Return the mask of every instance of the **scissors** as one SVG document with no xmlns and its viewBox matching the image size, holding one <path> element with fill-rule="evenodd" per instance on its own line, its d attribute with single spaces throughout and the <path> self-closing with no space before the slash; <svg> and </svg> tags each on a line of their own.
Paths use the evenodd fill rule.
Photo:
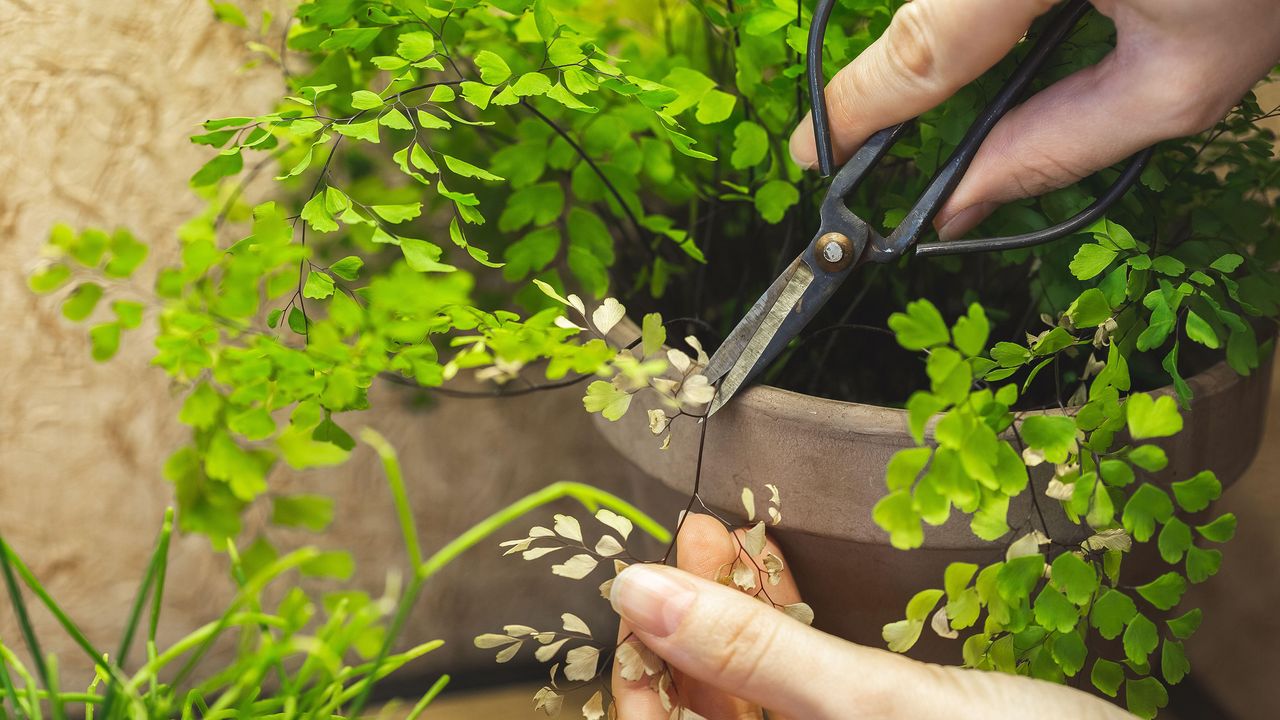
<svg viewBox="0 0 1280 720">
<path fill-rule="evenodd" d="M 938 256 L 1026 248 L 1069 236 L 1093 224 L 1134 185 L 1153 153 L 1151 147 L 1132 157 L 1113 185 L 1091 205 L 1067 221 L 1042 230 L 1016 236 L 923 243 L 919 239 L 966 172 L 980 146 L 997 122 L 1014 106 L 1054 51 L 1092 7 L 1086 0 L 1069 0 L 1056 12 L 1020 66 L 977 119 L 900 224 L 886 238 L 847 208 L 846 200 L 907 130 L 910 120 L 874 133 L 834 177 L 820 208 L 820 226 L 813 240 L 760 297 L 710 360 L 703 374 L 719 388 L 706 414 L 714 414 L 763 371 L 806 326 L 856 268 L 867 263 L 891 263 L 910 250 L 916 256 Z M 817 0 L 807 45 L 807 75 L 820 169 L 824 176 L 830 176 L 834 163 L 821 62 L 826 26 L 835 0 Z"/>
</svg>

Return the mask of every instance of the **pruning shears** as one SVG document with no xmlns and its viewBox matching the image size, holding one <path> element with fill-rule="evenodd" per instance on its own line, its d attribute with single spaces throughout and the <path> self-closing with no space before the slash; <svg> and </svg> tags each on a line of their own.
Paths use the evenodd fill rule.
<svg viewBox="0 0 1280 720">
<path fill-rule="evenodd" d="M 1118 179 L 1091 205 L 1067 221 L 1042 230 L 1016 236 L 924 243 L 918 241 L 965 173 L 981 145 L 996 123 L 1017 103 L 1048 58 L 1092 7 L 1086 0 L 1069 0 L 1055 13 L 1021 65 L 975 121 L 900 224 L 886 238 L 847 208 L 846 200 L 907 130 L 910 121 L 876 132 L 835 175 L 820 208 L 820 226 L 813 240 L 760 297 L 710 360 L 704 374 L 719 387 L 706 415 L 713 414 L 764 370 L 816 315 L 855 268 L 867 263 L 891 263 L 910 251 L 916 256 L 936 256 L 1026 248 L 1069 236 L 1093 224 L 1134 185 L 1153 153 L 1151 147 L 1132 157 Z M 820 171 L 829 177 L 834 164 L 821 61 L 826 27 L 835 0 L 817 1 L 807 43 L 807 75 Z"/>
</svg>

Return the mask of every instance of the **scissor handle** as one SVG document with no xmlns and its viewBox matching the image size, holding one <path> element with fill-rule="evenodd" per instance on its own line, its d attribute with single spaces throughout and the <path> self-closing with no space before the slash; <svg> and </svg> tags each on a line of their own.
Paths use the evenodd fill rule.
<svg viewBox="0 0 1280 720">
<path fill-rule="evenodd" d="M 1026 58 L 997 95 L 982 112 L 897 228 L 886 239 L 873 234 L 868 260 L 886 261 L 898 257 L 918 241 L 967 171 L 982 143 L 1001 118 L 1014 107 L 1051 54 L 1092 7 L 1087 0 L 1069 0 L 1056 13 Z M 1070 235 L 1095 222 L 1136 183 L 1153 150 L 1147 149 L 1134 156 L 1113 186 L 1087 209 L 1065 222 L 1043 230 L 1018 236 L 917 245 L 917 255 L 942 255 L 1021 248 L 1039 244 Z M 826 28 L 835 0 L 817 0 L 808 41 L 808 82 L 810 89 L 816 146 L 820 168 L 828 176 L 834 164 L 821 61 Z M 898 125 L 872 136 L 879 146 L 873 160 L 868 153 L 858 152 L 839 173 L 829 193 L 829 199 L 843 200 L 887 151 L 889 145 L 901 135 L 903 125 Z"/>
</svg>

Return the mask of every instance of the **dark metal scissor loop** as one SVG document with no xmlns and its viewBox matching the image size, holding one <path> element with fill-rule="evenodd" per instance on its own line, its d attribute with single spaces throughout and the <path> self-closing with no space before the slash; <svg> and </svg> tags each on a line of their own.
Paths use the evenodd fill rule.
<svg viewBox="0 0 1280 720">
<path fill-rule="evenodd" d="M 1134 156 L 1112 186 L 1089 207 L 1067 221 L 1039 231 L 1011 237 L 974 239 L 940 243 L 917 244 L 920 238 L 963 177 L 982 144 L 997 122 L 1019 101 L 1048 58 L 1092 7 L 1087 0 L 1070 0 L 1059 9 L 1020 66 L 997 95 L 982 112 L 897 228 L 885 238 L 870 230 L 871 247 L 863 261 L 888 262 L 914 247 L 916 256 L 936 256 L 1029 247 L 1071 235 L 1099 220 L 1138 180 L 1153 151 L 1150 147 Z M 902 135 L 908 122 L 876 132 L 853 158 L 835 177 L 822 210 L 823 232 L 861 234 L 863 223 L 850 212 L 837 209 Z M 835 163 L 826 101 L 822 59 L 826 28 L 835 0 L 818 0 L 809 34 L 807 76 L 810 93 L 816 146 L 821 173 L 830 176 Z"/>
<path fill-rule="evenodd" d="M 886 237 L 879 234 L 847 207 L 847 199 L 908 129 L 907 122 L 874 133 L 833 178 L 820 210 L 820 228 L 812 241 L 755 302 L 711 358 L 703 372 L 718 388 L 707 415 L 715 412 L 763 371 L 823 308 L 858 265 L 867 262 L 890 262 L 913 248 L 917 255 L 938 255 L 1019 248 L 1039 244 L 1077 232 L 1100 218 L 1136 181 L 1152 152 L 1148 149 L 1135 156 L 1111 188 L 1084 211 L 1064 223 L 1036 232 L 1013 237 L 921 244 L 917 242 L 968 169 L 981 144 L 1002 116 L 1018 102 L 1050 55 L 1091 7 L 1086 0 L 1069 0 L 1057 12 L 1008 83 L 980 115 L 897 228 Z M 831 137 L 827 119 L 821 61 L 825 31 L 834 0 L 818 0 L 808 45 L 808 79 L 812 94 L 814 127 L 820 165 L 826 175 L 833 166 Z"/>
</svg>

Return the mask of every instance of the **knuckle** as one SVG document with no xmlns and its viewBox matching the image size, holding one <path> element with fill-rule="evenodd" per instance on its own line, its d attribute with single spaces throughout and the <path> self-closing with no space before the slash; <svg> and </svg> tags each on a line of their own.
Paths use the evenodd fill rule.
<svg viewBox="0 0 1280 720">
<path fill-rule="evenodd" d="M 862 79 L 855 73 L 842 71 L 826 89 L 830 119 L 833 131 L 849 128 L 856 128 L 863 119 L 857 110 L 861 106 L 860 99 L 866 95 L 861 87 Z"/>
<path fill-rule="evenodd" d="M 895 14 L 885 34 L 887 56 L 899 76 L 911 83 L 922 84 L 934 82 L 937 65 L 936 36 L 932 6 L 928 2 L 916 1 L 905 4 Z"/>
<path fill-rule="evenodd" d="M 759 678 L 775 644 L 778 623 L 763 621 L 757 613 L 745 613 L 722 617 L 713 635 L 722 650 L 711 669 L 718 677 L 735 686 L 744 686 L 752 684 Z"/>
<path fill-rule="evenodd" d="M 1002 201 L 1028 197 L 1034 197 L 1069 185 L 1088 174 L 1080 168 L 1071 165 L 1058 155 L 1043 148 L 1020 148 L 1016 151 L 1007 144 L 992 149 L 998 154 L 1000 166 L 1010 168 L 1011 197 L 998 198 Z"/>
</svg>

